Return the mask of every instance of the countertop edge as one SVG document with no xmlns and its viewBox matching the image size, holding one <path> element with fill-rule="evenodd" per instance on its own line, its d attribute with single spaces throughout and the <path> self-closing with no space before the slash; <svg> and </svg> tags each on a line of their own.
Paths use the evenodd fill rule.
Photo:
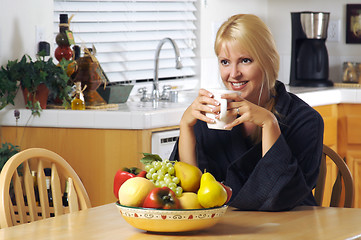
<svg viewBox="0 0 361 240">
<path fill-rule="evenodd" d="M 12 106 L 8 106 L 0 111 L 0 126 L 18 126 L 41 127 L 66 128 L 113 129 L 150 129 L 174 126 L 178 125 L 181 118 L 189 103 L 187 103 L 182 106 L 178 104 L 176 108 L 164 108 L 152 110 L 146 109 L 142 111 L 119 110 L 115 111 L 97 110 L 76 111 L 72 110 L 47 109 L 42 111 L 40 117 L 32 116 L 30 110 L 26 109 L 18 109 L 20 112 L 20 117 L 17 121 L 14 116 L 14 111 L 16 108 Z M 361 103 L 361 89 L 335 88 L 316 90 L 318 89 L 305 89 L 289 88 L 288 91 L 292 92 L 313 107 L 332 104 L 349 103 L 356 104 Z"/>
</svg>

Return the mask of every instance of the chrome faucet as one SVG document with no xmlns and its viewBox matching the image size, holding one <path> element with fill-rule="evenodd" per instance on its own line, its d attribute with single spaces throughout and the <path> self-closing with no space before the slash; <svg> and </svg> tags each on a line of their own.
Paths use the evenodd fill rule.
<svg viewBox="0 0 361 240">
<path fill-rule="evenodd" d="M 175 54 L 176 65 L 176 69 L 181 69 L 182 67 L 181 60 L 178 47 L 176 43 L 173 39 L 169 38 L 165 38 L 161 40 L 161 41 L 158 45 L 155 54 L 155 67 L 154 71 L 153 88 L 151 96 L 151 99 L 156 102 L 158 102 L 160 98 L 159 87 L 158 70 L 159 72 L 159 59 L 160 51 L 165 42 L 169 41 L 173 47 Z"/>
</svg>

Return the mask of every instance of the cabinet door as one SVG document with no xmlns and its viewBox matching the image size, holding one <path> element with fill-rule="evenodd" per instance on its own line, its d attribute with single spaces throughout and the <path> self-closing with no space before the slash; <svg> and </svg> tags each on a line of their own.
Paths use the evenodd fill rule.
<svg viewBox="0 0 361 240">
<path fill-rule="evenodd" d="M 113 191 L 113 182 L 116 171 L 125 167 L 144 167 L 140 160 L 143 156 L 143 152 L 151 153 L 151 136 L 153 131 L 162 131 L 177 128 L 177 126 L 164 128 L 139 130 L 117 129 L 86 129 L 64 128 L 15 127 L 1 127 L 3 139 L 8 142 L 17 143 L 16 137 L 21 135 L 21 149 L 36 147 L 46 148 L 59 154 L 73 167 L 81 179 L 86 189 L 91 201 L 93 207 L 116 201 Z"/>
<path fill-rule="evenodd" d="M 347 157 L 346 157 L 348 165 L 352 174 L 354 182 L 355 190 L 354 207 L 357 208 L 361 208 L 361 150 L 351 150 L 347 151 Z"/>
<path fill-rule="evenodd" d="M 348 145 L 352 145 L 354 144 L 360 146 L 361 144 L 361 116 L 355 116 L 351 115 L 346 117 L 347 133 L 347 143 Z"/>
<path fill-rule="evenodd" d="M 337 143 L 338 131 L 337 124 L 338 122 L 337 105 L 324 105 L 326 106 L 322 106 L 314 107 L 315 110 L 319 112 L 323 119 L 324 123 L 324 144 L 330 147 L 335 150 L 337 150 Z"/>
</svg>

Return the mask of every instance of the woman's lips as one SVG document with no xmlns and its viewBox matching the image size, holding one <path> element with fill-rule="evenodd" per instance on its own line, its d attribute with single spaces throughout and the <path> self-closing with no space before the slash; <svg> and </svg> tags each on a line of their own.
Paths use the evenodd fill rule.
<svg viewBox="0 0 361 240">
<path fill-rule="evenodd" d="M 231 85 L 233 90 L 240 90 L 244 88 L 248 82 L 249 81 L 245 81 L 241 82 L 230 82 Z"/>
</svg>

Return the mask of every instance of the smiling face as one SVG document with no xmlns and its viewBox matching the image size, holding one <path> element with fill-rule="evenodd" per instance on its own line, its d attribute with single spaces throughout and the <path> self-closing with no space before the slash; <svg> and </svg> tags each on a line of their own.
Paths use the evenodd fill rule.
<svg viewBox="0 0 361 240">
<path fill-rule="evenodd" d="M 223 82 L 228 89 L 237 90 L 242 92 L 242 97 L 251 102 L 263 106 L 269 99 L 271 94 L 275 96 L 275 84 L 278 76 L 279 64 L 279 57 L 273 37 L 269 29 L 259 17 L 251 14 L 239 14 L 231 17 L 221 25 L 217 33 L 214 45 L 214 49 L 218 59 L 220 72 Z"/>
<path fill-rule="evenodd" d="M 229 42 L 224 42 L 221 47 L 218 56 L 218 60 L 219 68 L 222 80 L 227 89 L 238 91 L 242 92 L 242 97 L 251 102 L 255 104 L 258 104 L 260 93 L 262 86 L 263 78 L 263 72 L 260 66 L 254 58 L 245 50 L 239 47 L 235 43 Z M 268 94 L 264 94 L 267 87 L 265 85 L 262 90 L 263 90 L 261 102 L 261 106 Z"/>
</svg>

